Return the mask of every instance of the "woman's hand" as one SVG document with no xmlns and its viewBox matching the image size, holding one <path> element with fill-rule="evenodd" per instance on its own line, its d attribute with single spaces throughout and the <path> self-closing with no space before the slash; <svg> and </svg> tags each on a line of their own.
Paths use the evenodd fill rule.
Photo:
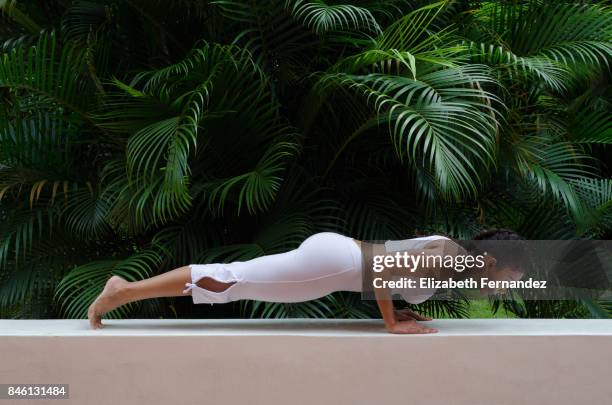
<svg viewBox="0 0 612 405">
<path fill-rule="evenodd" d="M 432 319 L 431 317 L 423 316 L 409 309 L 403 309 L 401 310 L 396 310 L 394 311 L 396 319 L 399 321 L 407 321 L 411 320 L 420 321 L 431 321 Z"/>
<path fill-rule="evenodd" d="M 382 316 L 386 328 L 388 332 L 396 334 L 416 334 L 435 333 L 439 331 L 434 328 L 430 328 L 417 323 L 416 321 L 428 321 L 432 318 L 422 316 L 408 309 L 400 310 L 395 310 L 391 298 L 390 290 L 386 288 L 382 289 L 376 288 L 374 291 L 376 296 L 376 300 Z"/>
<path fill-rule="evenodd" d="M 406 321 L 399 321 L 392 324 L 386 326 L 388 331 L 388 332 L 396 334 L 422 334 L 435 333 L 439 331 L 434 328 L 430 328 L 423 325 L 419 324 L 414 320 L 410 320 Z"/>
</svg>

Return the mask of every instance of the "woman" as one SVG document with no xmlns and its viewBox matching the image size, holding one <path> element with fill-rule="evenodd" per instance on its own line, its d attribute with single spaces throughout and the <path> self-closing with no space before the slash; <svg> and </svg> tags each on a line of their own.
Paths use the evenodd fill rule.
<svg viewBox="0 0 612 405">
<path fill-rule="evenodd" d="M 95 329 L 103 327 L 101 320 L 102 315 L 122 305 L 147 298 L 191 295 L 194 303 L 224 303 L 244 299 L 274 302 L 301 302 L 320 298 L 337 291 L 362 291 L 363 258 L 361 247 L 367 243 L 337 233 L 323 232 L 315 234 L 304 240 L 298 248 L 284 253 L 264 256 L 242 262 L 202 264 L 192 264 L 140 281 L 130 282 L 118 276 L 111 276 L 101 293 L 89 307 L 88 316 L 91 327 Z M 395 310 L 391 298 L 392 290 L 375 289 L 376 300 L 387 330 L 392 333 L 404 334 L 437 332 L 437 330 L 415 322 L 432 320 L 409 310 Z M 520 278 L 520 274 L 511 266 L 497 266 L 494 257 L 487 256 L 486 269 L 490 280 Z M 474 240 L 510 240 L 523 239 L 511 230 L 491 230 L 475 236 Z M 412 296 L 404 293 L 402 297 L 410 303 L 420 303 L 433 294 L 434 290 Z M 452 240 L 443 236 L 436 235 L 428 237 L 416 238 L 407 241 L 419 241 Z M 369 244 L 376 248 L 384 244 Z M 510 277 L 510 273 L 517 274 Z"/>
</svg>

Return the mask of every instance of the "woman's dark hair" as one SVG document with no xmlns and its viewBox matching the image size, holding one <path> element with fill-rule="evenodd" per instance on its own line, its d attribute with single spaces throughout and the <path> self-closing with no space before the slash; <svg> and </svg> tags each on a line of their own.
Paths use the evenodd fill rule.
<svg viewBox="0 0 612 405">
<path fill-rule="evenodd" d="M 524 238 L 516 232 L 509 229 L 505 229 L 492 229 L 483 231 L 473 236 L 472 240 L 524 240 Z"/>
<path fill-rule="evenodd" d="M 528 256 L 527 249 L 524 242 L 519 242 L 526 239 L 514 231 L 509 229 L 489 229 L 481 232 L 473 236 L 473 240 L 483 242 L 475 242 L 476 250 L 483 252 L 485 251 L 496 259 L 499 266 L 510 266 L 518 270 L 522 271 L 527 263 Z M 494 242 L 486 243 L 489 241 L 517 241 L 517 242 L 501 243 Z"/>
</svg>

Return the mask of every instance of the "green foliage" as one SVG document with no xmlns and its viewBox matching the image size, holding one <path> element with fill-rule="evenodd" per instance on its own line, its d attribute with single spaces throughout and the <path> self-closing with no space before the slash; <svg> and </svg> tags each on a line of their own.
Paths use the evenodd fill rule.
<svg viewBox="0 0 612 405">
<path fill-rule="evenodd" d="M 194 262 L 245 260 L 294 248 L 315 231 L 334 231 L 364 239 L 393 239 L 440 231 L 465 240 L 482 228 L 507 226 L 532 239 L 609 238 L 612 227 L 610 72 L 612 17 L 610 6 L 602 2 L 522 0 L 478 1 L 364 0 L 208 1 L 108 0 L 66 1 L 0 0 L 0 316 L 82 317 L 111 274 L 135 281 Z M 288 304 L 249 302 L 203 309 L 182 297 L 124 306 L 108 316 L 370 317 L 378 315 L 374 303 L 361 301 L 358 294 L 340 292 L 310 303 Z M 521 317 L 553 317 L 609 316 L 610 302 L 527 302 L 519 298 L 492 303 Z M 459 296 L 453 301 L 429 301 L 414 308 L 435 316 L 468 317 L 470 304 Z"/>
</svg>

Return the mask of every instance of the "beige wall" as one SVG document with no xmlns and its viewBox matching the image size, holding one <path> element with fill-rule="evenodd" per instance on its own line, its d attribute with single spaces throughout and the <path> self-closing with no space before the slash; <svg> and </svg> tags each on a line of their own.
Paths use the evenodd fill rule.
<svg viewBox="0 0 612 405">
<path fill-rule="evenodd" d="M 88 331 L 83 320 L 70 320 L 44 328 L 44 321 L 27 321 L 30 325 L 0 320 L 0 383 L 69 383 L 71 400 L 52 402 L 58 404 L 369 404 L 377 403 L 420 404 L 556 404 L 612 404 L 612 322 L 586 323 L 572 322 L 565 324 L 536 321 L 531 325 L 523 321 L 435 321 L 442 334 L 401 336 L 384 333 L 379 322 L 263 322 L 230 322 L 197 320 L 167 321 L 112 321 L 102 331 Z M 11 402 L 0 399 L 0 405 Z"/>
</svg>

